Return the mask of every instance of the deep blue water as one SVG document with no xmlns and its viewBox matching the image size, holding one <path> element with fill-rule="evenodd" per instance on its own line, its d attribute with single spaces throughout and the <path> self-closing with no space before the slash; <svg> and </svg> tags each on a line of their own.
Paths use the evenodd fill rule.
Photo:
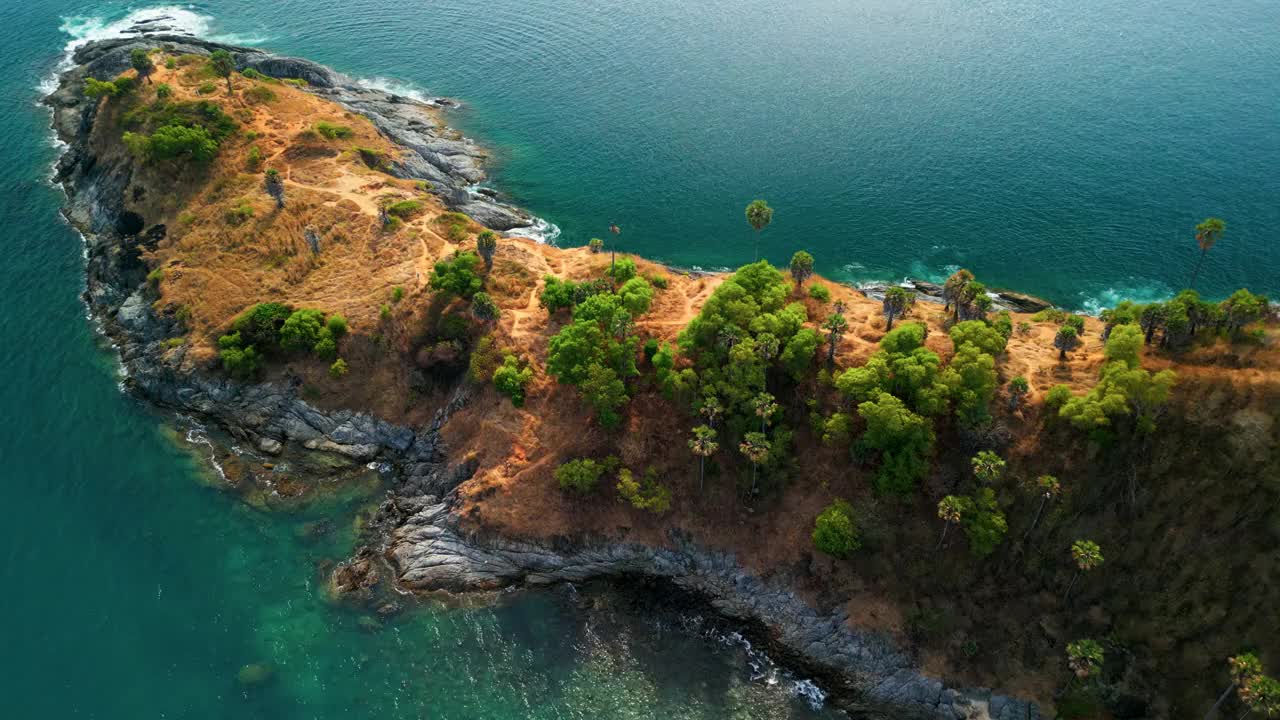
<svg viewBox="0 0 1280 720">
<path fill-rule="evenodd" d="M 993 283 L 1034 292 L 1075 307 L 1172 293 L 1189 275 L 1196 252 L 1190 228 L 1206 214 L 1226 217 L 1229 231 L 1206 262 L 1200 288 L 1218 297 L 1241 285 L 1275 293 L 1280 283 L 1280 4 L 1270 0 L 1129 0 L 795 0 L 791 1 L 439 0 L 433 2 L 220 0 L 170 9 L 194 30 L 315 59 L 380 84 L 457 97 L 466 105 L 450 119 L 495 150 L 495 185 L 562 230 L 557 243 L 583 243 L 617 221 L 623 248 L 685 265 L 732 266 L 752 256 L 741 208 L 753 197 L 767 197 L 777 212 L 761 246 L 777 262 L 802 246 L 815 252 L 822 272 L 844 280 L 942 275 L 961 264 Z M 0 266 L 0 413 L 0 506 L 10 511 L 0 531 L 1 637 L 0 695 L 13 718 L 348 718 L 806 717 L 808 710 L 781 685 L 754 681 L 740 652 L 624 612 L 584 616 L 557 595 L 514 596 L 497 608 L 418 609 L 374 634 L 359 632 L 356 614 L 323 603 L 315 564 L 347 553 L 351 532 L 309 545 L 294 532 L 306 520 L 333 516 L 343 528 L 366 498 L 346 496 L 293 515 L 256 512 L 204 483 L 205 464 L 165 433 L 161 421 L 118 391 L 115 360 L 95 337 L 79 301 L 83 267 L 79 238 L 56 219 L 61 195 L 44 181 L 54 157 L 37 88 L 73 38 L 109 35 L 114 22 L 145 6 L 63 0 L 0 5 L 6 72 L 0 76 L 0 236 L 7 252 Z M 233 680 L 243 663 L 275 665 L 275 684 L 245 696 Z"/>
</svg>

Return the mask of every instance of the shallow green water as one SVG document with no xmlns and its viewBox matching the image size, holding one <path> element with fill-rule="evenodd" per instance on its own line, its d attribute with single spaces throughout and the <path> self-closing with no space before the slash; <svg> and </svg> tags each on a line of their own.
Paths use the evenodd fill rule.
<svg viewBox="0 0 1280 720">
<path fill-rule="evenodd" d="M 1280 5 L 1262 0 L 1104 2 L 1100 0 L 810 0 L 767 2 L 437 0 L 429 3 L 220 0 L 170 9 L 195 30 L 309 57 L 387 86 L 452 95 L 467 103 L 451 120 L 496 149 L 496 185 L 562 230 L 559 243 L 580 243 L 617 221 L 623 247 L 684 265 L 727 266 L 751 257 L 741 208 L 752 196 L 767 196 L 778 212 L 762 246 L 778 262 L 802 245 L 816 253 L 822 271 L 847 280 L 939 275 L 962 263 L 992 281 L 1088 308 L 1124 294 L 1167 295 L 1186 277 L 1195 254 L 1187 229 L 1205 214 L 1223 215 L 1231 227 L 1204 270 L 1202 288 L 1218 296 L 1240 285 L 1280 291 Z M 357 614 L 325 605 L 317 589 L 318 564 L 346 555 L 355 497 L 292 514 L 260 514 L 201 481 L 206 466 L 166 435 L 159 420 L 118 391 L 115 361 L 83 317 L 81 242 L 55 217 L 61 196 L 43 181 L 56 154 L 35 99 L 69 37 L 102 35 L 137 6 L 65 0 L 1 6 L 7 70 L 0 78 L 0 235 L 7 251 L 0 267 L 0 413 L 0 506 L 10 511 L 0 531 L 1 637 L 0 693 L 8 716 L 52 718 L 368 718 L 806 717 L 806 707 L 781 683 L 757 682 L 742 651 L 626 609 L 579 612 L 573 599 L 556 593 L 512 596 L 496 608 L 421 608 L 372 633 L 361 631 Z M 275 682 L 245 694 L 234 677 L 246 662 L 274 665 Z M 303 522 L 331 516 L 340 530 L 317 544 L 297 536 Z"/>
</svg>

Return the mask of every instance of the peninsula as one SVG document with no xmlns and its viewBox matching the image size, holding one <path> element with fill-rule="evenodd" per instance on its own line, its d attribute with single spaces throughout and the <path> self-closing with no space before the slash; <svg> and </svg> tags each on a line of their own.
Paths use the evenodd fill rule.
<svg viewBox="0 0 1280 720">
<path fill-rule="evenodd" d="M 1265 299 L 1243 291 L 1216 303 L 1189 292 L 1155 306 L 1122 305 L 1098 318 L 1074 316 L 1015 293 L 993 293 L 963 270 L 941 287 L 852 289 L 813 274 L 814 259 L 798 247 L 789 269 L 751 262 L 732 274 L 689 273 L 612 251 L 607 240 L 564 249 L 519 236 L 536 220 L 482 186 L 485 151 L 443 122 L 447 99 L 426 103 L 370 89 L 313 62 L 184 36 L 157 34 L 85 44 L 47 101 L 65 149 L 56 173 L 68 194 L 66 214 L 88 243 L 86 304 L 119 349 L 129 391 L 159 407 L 202 418 L 234 439 L 217 450 L 228 488 L 265 509 L 304 501 L 321 486 L 377 468 L 392 490 L 364 525 L 360 546 L 328 578 L 334 599 L 394 613 L 396 591 L 460 593 L 597 578 L 646 577 L 693 594 L 764 641 L 779 660 L 816 678 L 835 704 L 857 713 L 898 718 L 1189 717 L 1221 700 L 1242 713 L 1280 659 L 1277 559 L 1280 372 L 1276 317 Z M 769 206 L 753 203 L 746 216 L 759 231 L 768 226 Z M 1256 674 L 1240 673 L 1227 657 L 1257 661 Z"/>
</svg>

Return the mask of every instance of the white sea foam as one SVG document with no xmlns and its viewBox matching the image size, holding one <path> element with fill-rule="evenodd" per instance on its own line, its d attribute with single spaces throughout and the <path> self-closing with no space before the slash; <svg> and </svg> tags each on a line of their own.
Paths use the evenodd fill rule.
<svg viewBox="0 0 1280 720">
<path fill-rule="evenodd" d="M 513 236 L 528 238 L 542 244 L 554 244 L 561 234 L 561 230 L 558 226 L 543 219 L 535 217 L 532 225 L 509 230 L 506 234 Z"/>
<path fill-rule="evenodd" d="M 433 105 L 432 96 L 413 84 L 398 80 L 379 76 L 371 78 L 355 78 L 358 83 L 365 87 L 409 98 L 425 104 Z"/>
<path fill-rule="evenodd" d="M 1123 300 L 1130 300 L 1136 303 L 1149 303 L 1167 300 L 1175 294 L 1171 288 L 1161 283 L 1144 283 L 1135 278 L 1132 283 L 1119 284 L 1099 290 L 1091 290 L 1080 293 L 1075 310 L 1090 315 L 1096 315 L 1105 309 L 1114 307 Z"/>
</svg>

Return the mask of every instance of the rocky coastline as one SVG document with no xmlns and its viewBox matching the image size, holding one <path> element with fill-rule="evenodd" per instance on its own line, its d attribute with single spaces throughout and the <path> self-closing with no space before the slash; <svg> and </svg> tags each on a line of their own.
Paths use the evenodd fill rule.
<svg viewBox="0 0 1280 720">
<path fill-rule="evenodd" d="M 466 461 L 453 463 L 438 430 L 467 399 L 466 385 L 456 389 L 450 403 L 422 428 L 402 427 L 353 411 L 322 412 L 305 401 L 291 383 L 246 384 L 192 370 L 183 360 L 183 349 L 166 354 L 163 341 L 181 333 L 179 320 L 152 309 L 139 252 L 163 238 L 167 230 L 125 210 L 123 195 L 134 168 L 128 155 L 97 157 L 89 141 L 98 105 L 82 96 L 84 78 L 110 79 L 127 68 L 131 49 L 163 47 L 197 55 L 226 48 L 240 67 L 272 76 L 306 80 L 311 91 L 370 119 L 389 140 L 410 151 L 391 170 L 398 177 L 427 181 L 447 205 L 498 231 L 529 227 L 535 219 L 474 186 L 483 179 L 483 150 L 440 123 L 429 104 L 356 85 L 354 81 L 313 62 L 166 33 L 163 28 L 142 28 L 139 36 L 91 43 L 79 48 L 55 91 L 44 100 L 53 112 L 53 129 L 66 145 L 54 178 L 67 192 L 66 218 L 85 238 L 88 259 L 85 302 L 119 352 L 128 390 L 163 409 L 197 416 L 268 455 L 325 453 L 351 465 L 376 463 L 395 488 L 370 524 L 369 543 L 335 570 L 330 585 L 344 595 L 374 599 L 374 587 L 391 585 L 418 592 L 472 592 L 508 587 L 640 576 L 660 580 L 705 599 L 718 613 L 744 625 L 783 663 L 817 678 L 836 704 L 859 717 L 988 718 L 1039 718 L 1035 705 L 985 690 L 955 690 L 920 674 L 911 658 L 881 634 L 851 630 L 843 612 L 817 610 L 776 579 L 767 581 L 744 570 L 730 554 L 708 551 L 674 529 L 667 547 L 657 548 L 599 538 L 563 538 L 553 543 L 470 532 L 455 511 L 455 490 L 477 470 Z"/>
</svg>

